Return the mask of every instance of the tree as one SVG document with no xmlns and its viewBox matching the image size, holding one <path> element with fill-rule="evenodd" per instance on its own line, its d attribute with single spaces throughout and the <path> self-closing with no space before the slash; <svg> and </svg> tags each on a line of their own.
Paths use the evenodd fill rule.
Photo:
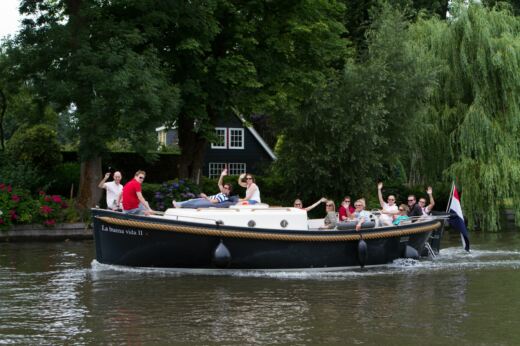
<svg viewBox="0 0 520 346">
<path fill-rule="evenodd" d="M 51 104 L 60 114 L 65 112 L 76 119 L 79 138 L 79 151 L 81 162 L 81 174 L 78 203 L 82 207 L 93 207 L 99 198 L 99 190 L 96 186 L 101 174 L 101 163 L 100 156 L 105 150 L 107 143 L 116 138 L 127 137 L 139 152 L 144 152 L 154 144 L 153 135 L 154 127 L 171 118 L 176 111 L 177 90 L 167 79 L 157 55 L 156 49 L 147 42 L 147 31 L 132 17 L 124 17 L 130 13 L 141 19 L 153 15 L 152 1 L 103 1 L 81 0 L 48 1 L 22 0 L 20 7 L 22 14 L 26 15 L 21 32 L 14 40 L 6 53 L 13 62 L 12 68 L 13 78 L 34 88 L 44 104 Z"/>
<path fill-rule="evenodd" d="M 438 133 L 446 135 L 435 138 L 444 148 L 443 153 L 449 160 L 437 160 L 442 153 L 425 146 L 418 146 L 423 156 L 435 162 L 448 177 L 455 177 L 463 189 L 462 198 L 463 207 L 471 228 L 478 222 L 483 229 L 493 231 L 499 229 L 499 213 L 501 205 L 506 198 L 511 200 L 516 212 L 516 220 L 520 220 L 520 145 L 518 141 L 520 112 L 520 44 L 520 19 L 506 10 L 490 9 L 478 4 L 471 4 L 455 7 L 453 13 L 454 19 L 446 23 L 433 19 L 419 22 L 414 28 L 418 42 L 422 44 L 426 52 L 439 61 L 443 68 L 439 76 L 439 85 L 432 97 L 429 121 Z"/>
<path fill-rule="evenodd" d="M 341 22 L 344 7 L 336 1 L 264 1 L 215 0 L 211 1 L 175 2 L 175 6 L 164 6 L 164 27 L 158 30 L 154 42 L 165 63 L 171 64 L 170 81 L 179 85 L 181 92 L 182 103 L 177 121 L 179 132 L 179 144 L 182 151 L 179 163 L 179 173 L 181 177 L 199 178 L 206 143 L 214 138 L 214 125 L 218 119 L 232 116 L 235 111 L 247 117 L 253 113 L 267 114 L 279 120 L 281 125 L 286 114 L 294 113 L 298 106 L 318 85 L 323 84 L 343 65 L 347 52 L 347 41 L 341 37 L 345 30 Z"/>
<path fill-rule="evenodd" d="M 337 197 L 345 193 L 360 194 L 372 188 L 387 166 L 393 167 L 399 164 L 402 159 L 407 157 L 414 143 L 413 134 L 421 119 L 418 115 L 427 109 L 427 101 L 435 83 L 435 74 L 428 64 L 428 58 L 408 44 L 408 24 L 401 11 L 382 4 L 368 32 L 368 46 L 363 63 L 346 65 L 343 75 L 316 92 L 301 106 L 301 115 L 290 118 L 291 126 L 284 129 L 282 141 L 277 148 L 279 155 L 277 170 L 288 183 L 288 188 L 304 198 L 316 197 L 320 194 Z"/>
</svg>

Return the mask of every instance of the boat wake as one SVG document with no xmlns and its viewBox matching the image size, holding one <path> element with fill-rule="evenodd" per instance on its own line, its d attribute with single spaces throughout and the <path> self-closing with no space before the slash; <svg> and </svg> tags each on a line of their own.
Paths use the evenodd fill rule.
<svg viewBox="0 0 520 346">
<path fill-rule="evenodd" d="M 481 250 L 477 248 L 468 253 L 459 247 L 442 249 L 440 255 L 431 260 L 425 259 L 418 260 L 410 259 L 399 259 L 390 264 L 361 268 L 357 267 L 327 268 L 264 270 L 207 269 L 132 267 L 102 264 L 93 259 L 91 265 L 92 271 L 98 274 L 105 272 L 111 272 L 128 273 L 140 275 L 178 276 L 187 275 L 199 275 L 245 277 L 258 277 L 282 279 L 327 279 L 331 280 L 370 276 L 424 273 L 440 271 L 457 271 L 480 270 L 503 268 L 511 268 L 516 269 L 520 268 L 520 250 Z"/>
</svg>

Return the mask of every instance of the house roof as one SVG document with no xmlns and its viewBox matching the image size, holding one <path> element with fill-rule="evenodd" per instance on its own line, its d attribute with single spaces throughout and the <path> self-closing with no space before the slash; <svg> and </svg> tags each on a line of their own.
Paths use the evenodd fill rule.
<svg viewBox="0 0 520 346">
<path fill-rule="evenodd" d="M 254 128 L 253 126 L 249 125 L 248 124 L 244 117 L 239 113 L 238 112 L 234 112 L 237 117 L 242 123 L 250 132 L 257 141 L 267 153 L 271 158 L 273 160 L 277 160 L 276 156 L 272 150 L 269 146 L 263 139 L 260 135 Z M 167 128 L 166 126 L 162 126 L 155 128 L 156 132 L 158 132 L 171 129 L 175 129 L 176 128 L 175 124 L 173 128 Z"/>
<path fill-rule="evenodd" d="M 264 149 L 271 158 L 272 160 L 276 160 L 276 156 L 272 150 L 269 146 L 263 139 L 257 131 L 255 130 L 253 126 L 248 125 L 246 121 L 243 117 L 243 116 L 238 113 L 235 113 L 242 123 L 250 132 L 253 136 Z"/>
</svg>

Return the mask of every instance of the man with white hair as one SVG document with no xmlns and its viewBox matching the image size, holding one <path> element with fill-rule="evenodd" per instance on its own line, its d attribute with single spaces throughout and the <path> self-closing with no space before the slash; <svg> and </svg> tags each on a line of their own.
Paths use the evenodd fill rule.
<svg viewBox="0 0 520 346">
<path fill-rule="evenodd" d="M 107 208 L 113 210 L 122 210 L 121 206 L 119 202 L 119 197 L 121 194 L 123 189 L 123 185 L 121 183 L 122 176 L 121 172 L 117 171 L 113 175 L 114 180 L 110 182 L 105 182 L 110 178 L 111 174 L 110 171 L 106 173 L 103 179 L 98 185 L 99 188 L 106 189 L 106 200 Z"/>
</svg>

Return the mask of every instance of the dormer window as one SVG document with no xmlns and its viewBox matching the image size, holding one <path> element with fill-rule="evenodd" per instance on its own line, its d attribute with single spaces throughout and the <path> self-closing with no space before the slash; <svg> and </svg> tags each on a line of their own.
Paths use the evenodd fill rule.
<svg viewBox="0 0 520 346">
<path fill-rule="evenodd" d="M 229 149 L 244 149 L 244 129 L 242 128 L 229 128 Z"/>
<path fill-rule="evenodd" d="M 244 149 L 244 128 L 234 128 L 216 127 L 215 130 L 217 139 L 216 142 L 211 143 L 211 149 Z"/>
<path fill-rule="evenodd" d="M 215 130 L 217 139 L 216 142 L 212 143 L 211 146 L 212 149 L 226 149 L 227 147 L 227 128 L 217 127 Z"/>
</svg>

